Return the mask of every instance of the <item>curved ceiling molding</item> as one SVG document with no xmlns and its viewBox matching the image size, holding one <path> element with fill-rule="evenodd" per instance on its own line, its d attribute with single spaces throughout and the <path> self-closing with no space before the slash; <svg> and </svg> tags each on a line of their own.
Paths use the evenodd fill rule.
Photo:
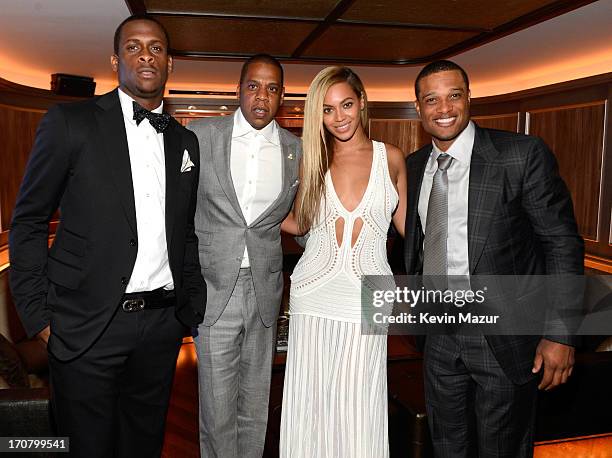
<svg viewBox="0 0 612 458">
<path fill-rule="evenodd" d="M 405 101 L 414 99 L 412 84 L 421 65 L 395 65 L 448 55 L 467 70 L 471 79 L 472 96 L 477 97 L 506 93 L 608 72 L 612 67 L 612 30 L 609 26 L 612 10 L 612 1 L 515 0 L 510 7 L 497 7 L 508 3 L 483 0 L 433 0 L 414 2 L 397 0 L 312 0 L 295 7 L 295 2 L 278 2 L 273 0 L 221 2 L 210 0 L 107 0 L 100 2 L 77 0 L 22 0 L 4 5 L 0 21 L 0 77 L 20 84 L 49 89 L 51 73 L 65 73 L 95 77 L 97 94 L 112 89 L 116 84 L 116 76 L 110 69 L 109 60 L 112 50 L 112 36 L 117 25 L 130 14 L 128 3 L 136 12 L 144 8 L 167 22 L 173 45 L 179 55 L 167 89 L 184 90 L 235 91 L 242 60 L 232 56 L 264 51 L 284 58 L 286 91 L 304 93 L 319 70 L 332 62 L 352 62 L 364 81 L 370 100 Z M 182 56 L 192 53 L 223 56 L 222 60 L 190 59 Z M 226 26 L 208 29 L 201 22 L 221 21 Z M 497 38 L 484 44 L 473 38 L 489 33 L 487 40 Z M 244 27 L 236 21 L 246 21 L 250 27 Z M 299 63 L 300 58 L 317 62 Z M 502 28 L 507 35 L 499 38 Z M 526 28 L 513 32 L 519 25 Z"/>
</svg>

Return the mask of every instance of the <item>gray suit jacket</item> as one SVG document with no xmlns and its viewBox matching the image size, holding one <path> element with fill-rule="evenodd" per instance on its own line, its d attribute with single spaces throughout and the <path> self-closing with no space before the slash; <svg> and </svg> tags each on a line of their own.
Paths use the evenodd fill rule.
<svg viewBox="0 0 612 458">
<path fill-rule="evenodd" d="M 190 123 L 188 128 L 196 134 L 199 142 L 201 163 L 195 226 L 199 242 L 199 253 L 202 272 L 207 284 L 207 306 L 203 325 L 212 326 L 225 309 L 238 276 L 245 245 L 248 250 L 257 304 L 262 320 L 266 326 L 272 325 L 278 317 L 283 288 L 280 225 L 290 210 L 298 187 L 299 162 L 302 152 L 300 139 L 286 130 L 279 127 L 283 166 L 282 189 L 276 200 L 251 224 L 247 225 L 241 210 L 230 173 L 231 135 L 233 128 L 233 116 L 200 119 Z"/>
</svg>

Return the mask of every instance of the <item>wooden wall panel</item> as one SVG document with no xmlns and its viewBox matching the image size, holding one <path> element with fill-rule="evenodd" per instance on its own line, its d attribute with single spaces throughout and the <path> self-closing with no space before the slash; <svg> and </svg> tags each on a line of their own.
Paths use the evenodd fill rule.
<svg viewBox="0 0 612 458">
<path fill-rule="evenodd" d="M 375 119 L 371 119 L 369 123 L 370 131 L 370 138 L 392 144 L 396 146 L 407 156 L 411 154 L 423 146 L 431 142 L 431 137 L 422 129 L 420 120 Z"/>
<path fill-rule="evenodd" d="M 561 175 L 569 187 L 572 197 L 577 220 L 581 234 L 587 239 L 597 241 L 598 216 L 600 195 L 603 139 L 604 131 L 605 103 L 603 101 L 584 106 L 566 107 L 528 112 L 529 118 L 528 126 L 529 134 L 541 137 L 553 151 L 557 158 Z"/>
<path fill-rule="evenodd" d="M 518 125 L 521 132 L 525 129 L 526 113 L 530 114 L 531 134 L 542 136 L 552 148 L 559 159 L 561 171 L 571 190 L 581 231 L 586 237 L 585 245 L 587 256 L 612 268 L 612 140 L 612 117 L 608 115 L 605 138 L 603 128 L 604 100 L 612 101 L 612 72 L 578 80 L 491 97 L 472 99 L 471 108 L 474 119 L 480 126 L 515 131 Z M 25 162 L 33 139 L 35 127 L 44 111 L 54 103 L 78 99 L 54 95 L 49 91 L 27 87 L 8 82 L 0 78 L 0 124 L 3 140 L 0 145 L 0 223 L 6 231 Z M 408 155 L 432 140 L 422 129 L 412 102 L 370 102 L 369 107 L 371 121 L 369 127 L 372 138 L 395 144 Z M 165 108 L 184 124 L 192 119 L 188 109 L 193 107 L 217 113 L 221 110 L 233 111 L 238 105 L 235 99 L 212 99 L 173 97 L 165 99 Z M 299 116 L 303 111 L 303 100 L 286 100 L 279 112 L 279 122 L 297 134 L 301 133 L 301 120 Z M 602 159 L 602 145 L 606 158 Z M 599 234 L 599 241 L 594 240 Z"/>
<path fill-rule="evenodd" d="M 510 114 L 487 116 L 472 116 L 472 120 L 474 120 L 479 126 L 483 128 L 487 128 L 517 132 L 518 130 L 518 123 L 519 117 L 518 113 L 514 113 Z"/>
<path fill-rule="evenodd" d="M 604 149 L 605 153 L 604 163 L 602 167 L 603 184 L 602 195 L 602 205 L 600 211 L 600 234 L 602 234 L 602 241 L 601 245 L 595 248 L 594 252 L 600 256 L 604 256 L 611 260 L 610 265 L 612 273 L 612 114 L 612 84 L 609 84 L 606 105 L 606 124 L 605 128 L 606 136 Z"/>
<path fill-rule="evenodd" d="M 6 231 L 9 227 L 15 201 L 25 168 L 34 140 L 36 129 L 43 113 L 38 110 L 23 110 L 5 106 L 0 106 L 0 126 L 2 126 L 2 142 L 0 142 L 0 187 L 0 222 L 2 230 Z"/>
</svg>

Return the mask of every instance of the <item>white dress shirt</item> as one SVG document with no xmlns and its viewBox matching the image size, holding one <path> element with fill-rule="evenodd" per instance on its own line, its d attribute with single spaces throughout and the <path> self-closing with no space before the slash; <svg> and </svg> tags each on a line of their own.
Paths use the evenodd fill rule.
<svg viewBox="0 0 612 458">
<path fill-rule="evenodd" d="M 448 184 L 448 228 L 447 247 L 448 275 L 456 275 L 469 276 L 468 231 L 468 203 L 470 164 L 475 135 L 475 125 L 470 121 L 468 125 L 455 140 L 447 151 L 443 152 L 433 143 L 433 149 L 427 162 L 419 195 L 418 210 L 423 231 L 426 230 L 427 213 L 430 194 L 434 175 L 438 168 L 437 159 L 439 155 L 445 153 L 450 155 L 453 159 L 450 166 L 447 170 Z"/>
<path fill-rule="evenodd" d="M 274 120 L 260 130 L 254 129 L 247 121 L 239 108 L 235 113 L 232 133 L 230 165 L 234 188 L 245 220 L 248 226 L 252 223 L 278 198 L 282 188 L 282 154 L 277 124 Z M 241 267 L 250 267 L 246 244 Z"/>
<path fill-rule="evenodd" d="M 135 265 L 125 292 L 151 291 L 162 287 L 173 290 L 173 281 L 168 259 L 165 222 L 165 189 L 166 185 L 164 145 L 163 133 L 157 133 L 146 118 L 138 126 L 133 119 L 133 99 L 119 89 L 119 95 L 127 137 L 137 222 L 138 248 Z M 162 113 L 163 103 L 152 112 Z"/>
</svg>

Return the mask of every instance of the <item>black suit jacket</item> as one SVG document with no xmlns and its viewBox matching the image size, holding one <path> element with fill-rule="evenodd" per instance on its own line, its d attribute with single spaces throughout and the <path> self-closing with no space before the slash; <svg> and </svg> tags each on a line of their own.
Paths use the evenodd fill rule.
<svg viewBox="0 0 612 458">
<path fill-rule="evenodd" d="M 583 270 L 583 240 L 578 234 L 570 193 L 559 175 L 556 158 L 540 138 L 515 133 L 481 128 L 477 126 L 470 167 L 468 206 L 468 250 L 470 275 L 527 275 L 550 274 L 581 274 Z M 422 273 L 424 236 L 418 212 L 418 201 L 425 168 L 433 146 L 429 144 L 408 157 L 408 207 L 406 225 L 405 254 L 406 270 L 409 275 Z M 531 369 L 539 336 L 490 336 L 486 338 L 499 363 L 510 378 L 517 383 L 522 383 L 532 378 Z M 576 343 L 571 336 L 548 335 L 549 339 L 568 344 Z"/>
<path fill-rule="evenodd" d="M 58 105 L 51 108 L 41 121 L 19 193 L 9 235 L 11 271 L 10 282 L 15 303 L 27 333 L 32 337 L 50 323 L 52 333 L 48 348 L 57 358 L 65 360 L 78 356 L 98 337 L 116 310 L 130 278 L 135 263 L 138 247 L 135 205 L 126 132 L 117 90 L 86 101 Z M 199 170 L 199 152 L 196 136 L 173 120 L 164 134 L 166 177 L 166 232 L 169 262 L 176 291 L 176 316 L 186 325 L 195 326 L 202 320 L 206 301 L 205 284 L 200 272 L 197 243 L 193 225 Z M 48 223 L 59 206 L 60 220 L 53 245 L 48 249 Z M 182 156 L 186 149 L 195 165 L 190 171 L 181 173 Z"/>
</svg>

